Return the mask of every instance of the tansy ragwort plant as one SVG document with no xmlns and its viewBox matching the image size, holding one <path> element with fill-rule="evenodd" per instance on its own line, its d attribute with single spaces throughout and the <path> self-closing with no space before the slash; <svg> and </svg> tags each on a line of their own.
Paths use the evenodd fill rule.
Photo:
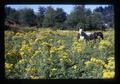
<svg viewBox="0 0 120 84">
<path fill-rule="evenodd" d="M 48 28 L 44 28 L 43 30 L 42 28 L 35 31 L 21 32 L 13 33 L 15 32 L 9 31 L 5 31 L 5 77 L 9 79 L 67 79 L 71 78 L 74 79 L 78 78 L 83 79 L 89 78 L 96 79 L 96 78 L 103 79 L 114 78 L 115 76 L 115 68 L 114 49 L 114 31 L 112 30 L 103 32 L 105 39 L 100 41 L 100 42 L 95 43 L 95 44 L 91 42 L 88 44 L 81 40 L 77 41 L 76 35 L 76 31 L 66 31 L 58 30 L 54 31 Z M 109 33 L 110 34 L 112 35 L 110 37 Z"/>
</svg>

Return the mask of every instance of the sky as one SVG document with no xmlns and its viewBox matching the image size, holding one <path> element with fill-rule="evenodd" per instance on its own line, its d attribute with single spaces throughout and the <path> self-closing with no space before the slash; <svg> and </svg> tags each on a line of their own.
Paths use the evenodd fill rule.
<svg viewBox="0 0 120 84">
<path fill-rule="evenodd" d="M 21 4 L 23 5 L 5 5 L 10 7 L 13 8 L 18 9 L 27 8 L 31 8 L 35 11 L 33 12 L 38 12 L 38 7 L 40 6 L 45 7 L 52 6 L 54 9 L 59 8 L 63 8 L 66 13 L 70 14 L 71 10 L 73 10 L 74 5 L 70 4 L 71 5 L 64 5 L 66 4 L 62 5 L 57 5 L 53 4 L 55 5 L 49 4 L 42 5 L 44 4 L 36 5 L 27 5 L 29 4 L 25 5 Z M 101 7 L 109 6 L 107 5 L 85 5 L 85 8 L 89 8 L 93 11 L 96 7 L 103 6 Z"/>
</svg>

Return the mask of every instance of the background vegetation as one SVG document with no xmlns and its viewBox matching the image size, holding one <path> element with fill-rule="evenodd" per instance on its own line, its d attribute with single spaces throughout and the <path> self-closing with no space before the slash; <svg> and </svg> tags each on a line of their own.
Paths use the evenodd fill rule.
<svg viewBox="0 0 120 84">
<path fill-rule="evenodd" d="M 34 12 L 33 9 L 29 8 L 25 8 L 18 10 L 16 10 L 10 7 L 5 7 L 6 17 L 10 17 L 16 21 L 21 25 L 23 26 L 27 26 L 32 27 L 30 26 L 35 26 L 39 28 L 46 27 L 44 28 L 48 27 L 60 29 L 66 29 L 71 30 L 69 29 L 76 30 L 77 30 L 78 27 L 84 28 L 85 30 L 98 29 L 104 29 L 104 24 L 108 24 L 108 28 L 113 28 L 114 26 L 114 11 L 113 6 L 110 5 L 103 8 L 104 7 L 99 7 L 95 9 L 92 11 L 89 9 L 85 8 L 85 5 L 75 5 L 72 11 L 68 14 L 61 8 L 57 8 L 56 10 L 50 6 L 49 6 L 46 8 L 41 6 L 38 8 L 39 12 Z"/>
</svg>

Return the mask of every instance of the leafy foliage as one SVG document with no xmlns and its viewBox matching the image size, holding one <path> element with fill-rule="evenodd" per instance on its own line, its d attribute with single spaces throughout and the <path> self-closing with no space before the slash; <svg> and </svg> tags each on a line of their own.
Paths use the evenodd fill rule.
<svg viewBox="0 0 120 84">
<path fill-rule="evenodd" d="M 40 6 L 37 13 L 32 10 L 34 9 L 28 8 L 24 8 L 20 10 L 16 10 L 12 8 L 8 7 L 5 7 L 6 16 L 8 16 L 21 23 L 21 25 L 28 26 L 36 26 L 38 28 L 46 27 L 50 27 L 60 29 L 68 29 L 77 30 L 78 27 L 80 27 L 86 30 L 90 30 L 99 29 L 99 30 L 109 28 L 111 27 L 112 29 L 114 26 L 114 13 L 113 6 L 110 5 L 105 7 L 106 8 L 100 7 L 99 7 L 95 9 L 92 11 L 89 9 L 85 8 L 85 5 L 75 5 L 70 14 L 68 14 L 61 8 L 54 9 L 52 6 L 48 6 L 47 8 L 43 7 Z M 108 24 L 107 28 L 106 26 L 105 28 L 104 24 Z"/>
</svg>

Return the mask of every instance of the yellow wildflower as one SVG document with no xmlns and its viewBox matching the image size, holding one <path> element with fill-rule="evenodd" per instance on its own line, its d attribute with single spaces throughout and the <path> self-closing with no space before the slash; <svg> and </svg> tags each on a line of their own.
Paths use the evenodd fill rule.
<svg viewBox="0 0 120 84">
<path fill-rule="evenodd" d="M 83 44 L 78 42 L 74 42 L 73 45 L 73 49 L 79 53 L 83 51 L 84 49 L 84 45 Z"/>
<path fill-rule="evenodd" d="M 93 63 L 90 61 L 86 61 L 85 64 L 88 65 Z"/>
<path fill-rule="evenodd" d="M 77 69 L 77 65 L 75 65 L 74 64 L 73 69 Z"/>
<path fill-rule="evenodd" d="M 65 46 L 61 46 L 57 49 L 60 50 L 61 50 L 65 48 Z"/>
<path fill-rule="evenodd" d="M 16 36 L 20 35 L 19 31 L 18 33 L 17 31 Z"/>
<path fill-rule="evenodd" d="M 61 59 L 60 57 L 60 61 L 63 61 L 62 57 Z"/>
<path fill-rule="evenodd" d="M 21 52 L 20 55 L 22 56 L 26 53 L 23 52 Z"/>
<path fill-rule="evenodd" d="M 32 52 L 32 48 L 30 48 L 27 50 L 31 53 Z"/>
<path fill-rule="evenodd" d="M 31 74 L 36 72 L 38 70 L 36 69 L 31 67 L 29 68 L 24 69 L 29 73 Z"/>
<path fill-rule="evenodd" d="M 68 58 L 68 53 L 64 52 L 61 56 L 61 58 L 65 59 Z"/>
<path fill-rule="evenodd" d="M 39 77 L 37 76 L 31 76 L 31 79 L 39 79 Z"/>
<path fill-rule="evenodd" d="M 35 56 L 39 55 L 42 51 L 40 50 L 38 51 L 34 51 L 36 52 L 32 55 Z"/>
<path fill-rule="evenodd" d="M 107 66 L 109 66 L 107 68 L 111 69 L 115 69 L 115 63 L 113 62 L 109 62 Z"/>
<path fill-rule="evenodd" d="M 99 44 L 99 49 L 102 49 L 107 47 L 111 47 L 112 46 L 110 42 L 107 40 L 102 40 Z"/>
<path fill-rule="evenodd" d="M 96 60 L 96 63 L 99 65 L 104 65 L 105 64 L 104 61 L 100 60 Z"/>
<path fill-rule="evenodd" d="M 11 69 L 13 65 L 14 64 L 6 63 L 5 64 L 5 68 L 7 69 Z"/>
<path fill-rule="evenodd" d="M 47 42 L 43 42 L 42 45 L 48 45 L 48 43 Z"/>
<path fill-rule="evenodd" d="M 108 60 L 114 60 L 114 57 L 109 57 Z"/>
<path fill-rule="evenodd" d="M 20 59 L 22 60 L 19 60 L 18 64 L 19 62 L 21 64 L 26 62 L 28 60 L 24 59 Z"/>
<path fill-rule="evenodd" d="M 54 68 L 52 69 L 50 70 L 52 71 L 56 71 L 58 69 Z"/>
<path fill-rule="evenodd" d="M 96 62 L 96 58 L 92 57 L 90 60 L 93 62 Z"/>
<path fill-rule="evenodd" d="M 50 52 L 51 53 L 53 53 L 57 51 L 58 50 L 54 47 L 51 47 Z"/>
<path fill-rule="evenodd" d="M 11 55 L 12 54 L 8 52 L 7 55 Z"/>
<path fill-rule="evenodd" d="M 102 78 L 108 78 L 106 79 L 110 78 L 114 78 L 115 74 L 115 72 L 113 71 L 105 70 L 104 69 Z"/>
</svg>

